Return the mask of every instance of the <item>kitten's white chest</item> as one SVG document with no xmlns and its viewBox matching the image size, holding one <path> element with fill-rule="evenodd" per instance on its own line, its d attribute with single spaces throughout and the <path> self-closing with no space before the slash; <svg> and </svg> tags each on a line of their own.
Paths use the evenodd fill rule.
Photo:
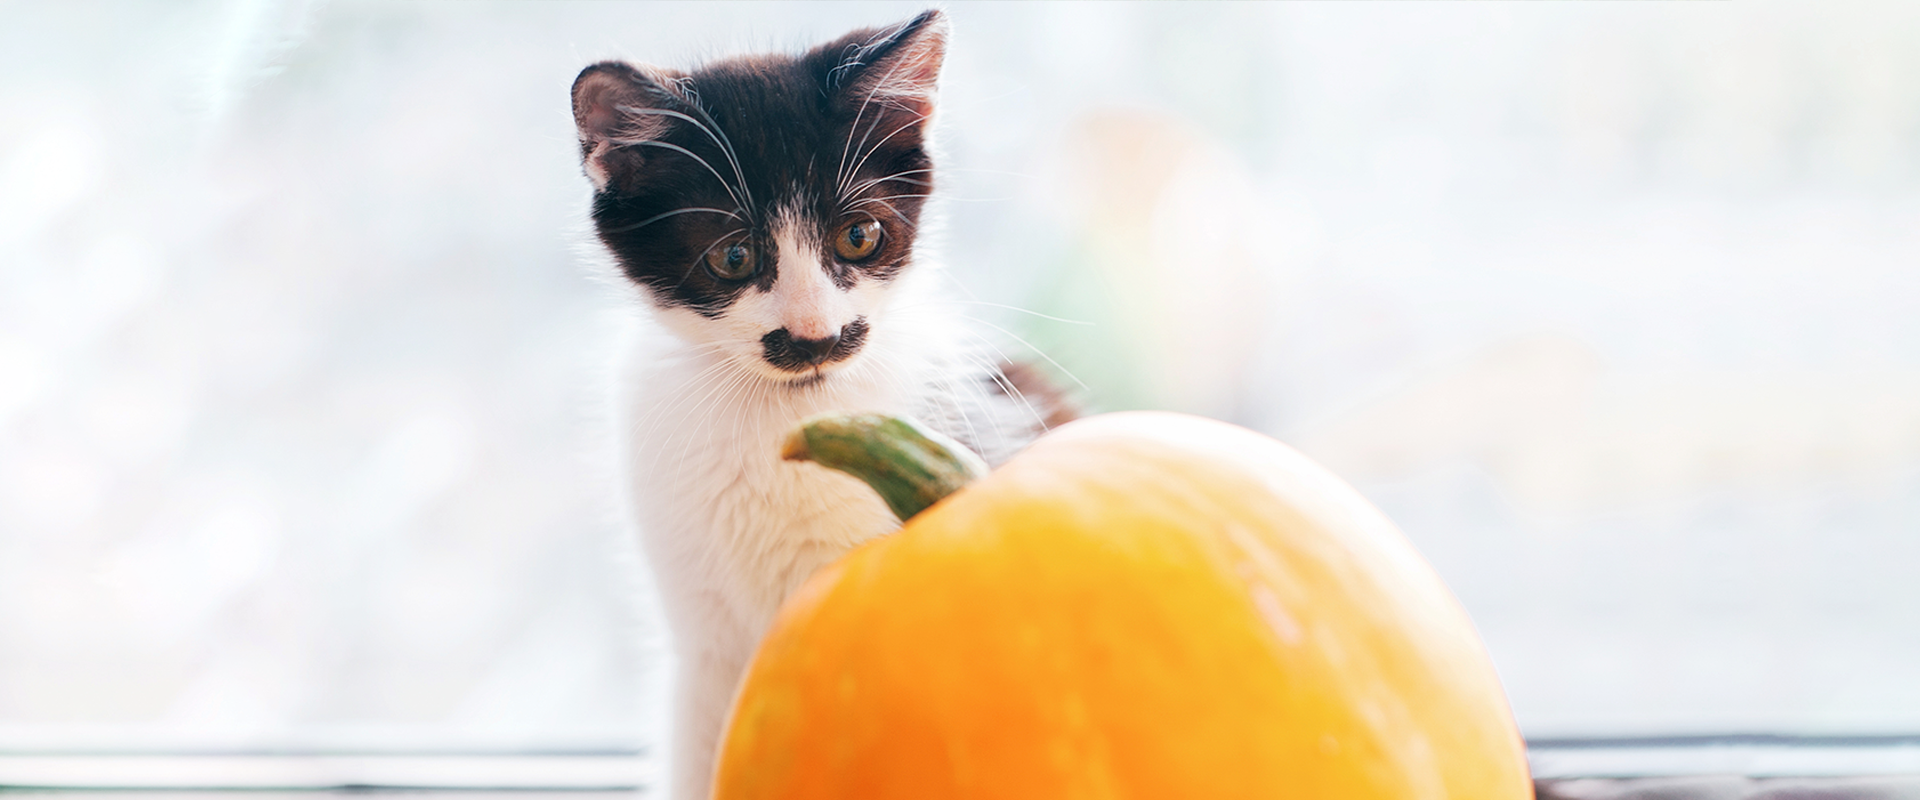
<svg viewBox="0 0 1920 800">
<path fill-rule="evenodd" d="M 695 361 L 642 372 L 634 384 L 630 476 L 641 534 L 663 588 L 671 596 L 666 609 L 679 636 L 697 638 L 722 649 L 748 648 L 788 594 L 816 569 L 857 544 L 892 530 L 899 524 L 872 490 L 853 478 L 811 464 L 782 461 L 778 455 L 781 441 L 800 419 L 823 410 L 851 408 L 902 411 L 903 399 L 879 386 L 864 384 L 852 376 L 830 387 L 795 388 L 748 384 L 730 387 L 707 371 L 714 367 Z"/>
<path fill-rule="evenodd" d="M 959 348 L 966 333 L 951 319 L 923 301 L 903 303 L 912 315 L 875 314 L 870 339 L 859 355 L 810 385 L 773 382 L 699 338 L 703 330 L 689 325 L 682 340 L 647 349 L 642 338 L 629 352 L 619 429 L 634 520 L 651 565 L 676 652 L 673 779 L 676 797 L 702 798 L 730 702 L 755 648 L 784 600 L 814 573 L 857 545 L 897 529 L 898 522 L 876 492 L 858 480 L 812 463 L 782 461 L 780 445 L 800 420 L 824 411 L 875 411 L 913 418 L 975 447 L 993 463 L 1032 437 L 1039 417 L 1026 402 L 999 390 L 1007 379 Z M 914 297 L 895 284 L 895 297 Z"/>
</svg>

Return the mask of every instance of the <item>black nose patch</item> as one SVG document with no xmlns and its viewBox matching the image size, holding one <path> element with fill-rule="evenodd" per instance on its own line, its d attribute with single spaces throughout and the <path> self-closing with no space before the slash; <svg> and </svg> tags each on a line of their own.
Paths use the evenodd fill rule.
<svg viewBox="0 0 1920 800">
<path fill-rule="evenodd" d="M 821 339 L 796 339 L 785 327 L 772 331 L 762 336 L 763 356 L 768 363 L 781 370 L 799 373 L 804 372 L 826 363 L 841 361 L 854 355 L 864 343 L 869 327 L 863 316 L 844 326 L 838 333 Z"/>
</svg>

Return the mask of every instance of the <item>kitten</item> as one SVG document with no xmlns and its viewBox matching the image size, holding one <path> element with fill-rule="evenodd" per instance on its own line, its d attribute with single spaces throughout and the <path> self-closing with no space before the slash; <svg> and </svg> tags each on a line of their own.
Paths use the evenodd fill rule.
<svg viewBox="0 0 1920 800">
<path fill-rule="evenodd" d="M 598 236 L 672 341 L 663 353 L 634 352 L 624 378 L 621 427 L 632 510 L 654 571 L 678 659 L 669 772 L 674 799 L 707 797 L 714 754 L 742 670 L 782 600 L 817 568 L 899 524 L 873 492 L 850 477 L 812 465 L 780 461 L 778 443 L 799 419 L 826 410 L 874 410 L 909 416 L 958 439 L 995 464 L 1072 411 L 1034 372 L 984 357 L 975 336 L 937 298 L 931 269 L 914 250 L 934 176 L 927 135 L 949 28 L 941 12 L 931 10 L 895 27 L 857 31 L 796 56 L 762 55 L 725 59 L 688 72 L 605 62 L 585 68 L 573 85 L 573 103 Z"/>
</svg>

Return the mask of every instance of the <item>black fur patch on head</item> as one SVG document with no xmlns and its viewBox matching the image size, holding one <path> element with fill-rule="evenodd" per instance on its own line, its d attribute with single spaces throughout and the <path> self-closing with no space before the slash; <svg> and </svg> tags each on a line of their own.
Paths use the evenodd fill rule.
<svg viewBox="0 0 1920 800">
<path fill-rule="evenodd" d="M 946 23 L 939 11 L 928 11 L 899 26 L 860 30 L 799 55 L 766 55 L 726 59 L 683 74 L 607 61 L 587 67 L 575 81 L 573 106 L 586 170 L 597 186 L 592 213 L 598 233 L 629 278 L 648 290 L 656 301 L 717 317 L 749 288 L 769 289 L 780 269 L 822 265 L 778 265 L 771 226 L 778 220 L 800 219 L 837 284 L 846 289 L 863 277 L 888 281 L 909 265 L 922 207 L 932 187 L 931 161 L 924 148 L 937 74 L 945 49 Z M 872 219 L 885 231 L 878 251 L 853 263 L 837 257 L 833 242 L 848 223 Z M 751 249 L 756 270 L 729 280 L 707 265 L 710 250 L 737 245 Z"/>
</svg>

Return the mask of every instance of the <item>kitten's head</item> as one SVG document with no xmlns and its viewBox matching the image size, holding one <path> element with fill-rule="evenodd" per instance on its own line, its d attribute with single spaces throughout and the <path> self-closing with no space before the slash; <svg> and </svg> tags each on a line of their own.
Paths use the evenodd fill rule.
<svg viewBox="0 0 1920 800">
<path fill-rule="evenodd" d="M 596 188 L 592 214 L 599 235 L 628 277 L 645 291 L 673 331 L 696 344 L 712 347 L 774 379 L 814 381 L 859 355 L 889 286 L 911 263 L 915 234 L 933 176 L 925 142 L 948 24 L 939 11 L 928 11 L 898 26 L 858 31 L 797 56 L 767 55 L 726 59 L 686 73 L 606 61 L 586 68 L 573 83 L 573 105 L 586 173 Z"/>
</svg>

